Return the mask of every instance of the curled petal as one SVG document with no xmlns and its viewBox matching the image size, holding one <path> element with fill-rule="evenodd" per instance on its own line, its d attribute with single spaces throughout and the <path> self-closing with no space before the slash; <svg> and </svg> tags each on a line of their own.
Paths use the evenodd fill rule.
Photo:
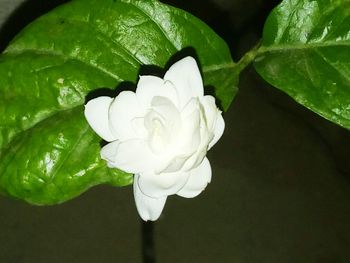
<svg viewBox="0 0 350 263">
<path fill-rule="evenodd" d="M 149 174 L 145 173 L 140 175 L 137 182 L 142 192 L 146 195 L 150 197 L 157 198 L 175 194 L 185 185 L 187 181 L 190 174 L 186 173 L 176 172 L 178 173 Z"/>
<path fill-rule="evenodd" d="M 146 109 L 151 107 L 152 99 L 156 96 L 160 97 L 164 97 L 172 101 L 176 105 L 178 105 L 178 97 L 175 89 L 173 85 L 169 82 L 165 81 L 159 77 L 151 76 L 140 76 L 139 82 L 138 82 L 136 91 L 136 95 L 140 104 Z"/>
<path fill-rule="evenodd" d="M 155 164 L 155 160 L 154 156 L 149 149 L 146 141 L 138 139 L 132 139 L 123 142 L 117 141 L 108 144 L 102 148 L 101 153 L 101 158 L 108 161 L 109 165 L 117 168 L 129 173 L 138 173 L 148 171 L 153 171 Z"/>
<path fill-rule="evenodd" d="M 206 187 L 209 182 L 210 184 L 212 172 L 210 164 L 207 158 L 204 158 L 201 164 L 196 168 L 192 170 L 191 170 L 189 179 L 182 189 L 176 194 L 178 195 L 187 198 L 192 198 L 200 194 Z"/>
<path fill-rule="evenodd" d="M 215 122 L 216 124 L 217 115 L 219 111 L 215 103 L 215 98 L 212 96 L 206 95 L 208 96 L 204 96 L 201 100 L 201 103 L 204 109 L 205 115 L 206 124 L 208 128 L 208 130 L 212 131 L 214 130 Z"/>
<path fill-rule="evenodd" d="M 214 130 L 214 137 L 210 142 L 208 148 L 208 150 L 214 145 L 216 144 L 219 139 L 220 139 L 223 134 L 225 126 L 225 123 L 223 118 L 220 112 L 219 114 L 218 112 L 217 117 L 216 124 Z"/>
<path fill-rule="evenodd" d="M 123 91 L 117 96 L 111 104 L 109 111 L 109 116 L 110 126 L 113 133 L 117 136 L 118 140 L 127 140 L 133 138 L 138 138 L 143 137 L 144 131 L 135 128 L 135 120 L 140 119 L 141 116 L 143 116 L 143 113 L 139 106 L 138 101 L 134 92 L 128 91 Z"/>
<path fill-rule="evenodd" d="M 164 81 L 170 81 L 174 86 L 177 92 L 179 98 L 180 106 L 180 110 L 188 103 L 191 98 L 196 97 L 202 97 L 204 94 L 203 83 L 201 75 L 199 69 L 195 60 L 191 57 L 185 57 L 171 66 L 164 76 Z"/>
<path fill-rule="evenodd" d="M 148 221 L 149 220 L 154 221 L 158 219 L 161 214 L 165 204 L 167 197 L 167 196 L 162 197 L 158 198 L 153 198 L 143 194 L 139 187 L 137 182 L 139 177 L 138 173 L 134 177 L 133 192 L 134 190 L 134 197 L 137 209 L 139 214 L 144 221 Z"/>
<path fill-rule="evenodd" d="M 116 136 L 112 132 L 109 125 L 108 116 L 109 108 L 113 99 L 109 97 L 103 96 L 89 101 L 85 106 L 85 112 L 84 110 L 85 117 L 93 130 L 102 138 L 106 141 L 110 142 L 116 140 Z"/>
<path fill-rule="evenodd" d="M 203 106 L 205 113 L 206 122 L 208 129 L 210 132 L 212 137 L 211 137 L 209 141 L 208 150 L 220 139 L 224 131 L 225 125 L 224 120 L 221 114 L 221 112 L 217 107 L 215 103 L 215 98 L 211 96 L 204 96 L 201 102 Z"/>
</svg>

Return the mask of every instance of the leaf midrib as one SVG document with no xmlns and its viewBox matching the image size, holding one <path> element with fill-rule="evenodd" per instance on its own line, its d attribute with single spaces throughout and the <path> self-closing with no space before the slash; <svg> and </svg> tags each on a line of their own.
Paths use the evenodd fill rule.
<svg viewBox="0 0 350 263">
<path fill-rule="evenodd" d="M 350 41 L 330 41 L 326 42 L 322 42 L 324 43 L 316 42 L 302 43 L 289 44 L 285 45 L 281 44 L 275 45 L 265 46 L 261 46 L 258 51 L 258 55 L 270 52 L 280 52 L 294 50 L 302 50 L 309 49 L 326 47 L 339 46 L 350 46 Z"/>
</svg>

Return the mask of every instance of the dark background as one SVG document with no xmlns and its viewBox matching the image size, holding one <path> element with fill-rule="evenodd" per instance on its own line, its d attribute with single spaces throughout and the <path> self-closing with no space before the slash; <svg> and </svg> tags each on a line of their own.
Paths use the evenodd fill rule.
<svg viewBox="0 0 350 263">
<path fill-rule="evenodd" d="M 103 186 L 96 187 L 79 197 L 62 205 L 49 207 L 34 207 L 22 202 L 0 197 L 0 263 L 17 263 L 136 262 L 142 262 L 148 252 L 160 263 L 204 262 L 277 263 L 331 263 L 350 262 L 350 161 L 350 133 L 325 120 L 297 104 L 293 100 L 267 84 L 249 67 L 241 77 L 240 90 L 229 110 L 225 115 L 226 130 L 222 140 L 208 153 L 213 169 L 213 180 L 204 193 L 193 199 L 185 199 L 174 196 L 169 198 L 162 216 L 155 224 L 142 225 L 135 208 L 132 193 L 132 187 L 118 188 Z M 191 1 L 171 0 L 166 2 L 186 10 L 199 17 L 210 25 L 231 47 L 233 57 L 236 61 L 257 42 L 260 37 L 264 21 L 270 11 L 279 1 L 249 0 L 233 0 Z M 64 1 L 29 0 L 24 2 L 5 20 L 6 10 L 11 11 L 20 1 L 0 0 L 0 14 L 5 22 L 0 29 L 0 50 L 4 48 L 23 26 Z M 150 235 L 153 228 L 154 249 Z"/>
</svg>

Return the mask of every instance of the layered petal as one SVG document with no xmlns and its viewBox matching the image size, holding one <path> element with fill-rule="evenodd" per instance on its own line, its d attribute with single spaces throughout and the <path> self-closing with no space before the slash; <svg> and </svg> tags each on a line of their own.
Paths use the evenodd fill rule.
<svg viewBox="0 0 350 263">
<path fill-rule="evenodd" d="M 202 143 L 201 138 L 201 133 L 202 129 L 200 107 L 198 99 L 192 98 L 189 102 L 185 107 L 181 113 L 182 122 L 182 126 L 179 132 L 176 137 L 176 143 L 173 147 L 173 151 L 171 155 L 165 156 L 164 161 L 164 165 L 159 167 L 157 171 L 162 172 L 174 172 L 180 170 L 184 171 L 188 171 L 193 168 L 193 163 L 197 160 L 197 156 L 194 156 L 200 149 Z"/>
<path fill-rule="evenodd" d="M 183 169 L 184 165 L 191 155 L 190 154 L 186 155 L 181 155 L 177 156 L 175 154 L 172 155 L 170 155 L 163 159 L 162 165 L 158 165 L 157 169 L 156 170 L 157 173 L 174 173 L 179 171 L 183 171 Z M 175 155 L 175 157 L 173 157 L 174 155 Z"/>
<path fill-rule="evenodd" d="M 179 155 L 185 155 L 194 153 L 198 147 L 200 143 L 200 108 L 198 100 L 193 98 L 189 102 L 181 113 L 182 123 L 182 128 L 177 137 L 177 146 Z"/>
<path fill-rule="evenodd" d="M 155 76 L 140 76 L 136 92 L 126 91 L 122 92 L 113 100 L 108 97 L 103 97 L 93 100 L 86 105 L 85 114 L 91 126 L 99 135 L 110 143 L 103 147 L 101 151 L 101 157 L 107 161 L 107 165 L 134 174 L 134 196 L 138 212 L 144 221 L 157 220 L 161 214 L 166 201 L 167 196 L 176 194 L 183 197 L 190 198 L 195 197 L 203 191 L 211 180 L 211 167 L 206 155 L 207 151 L 219 140 L 223 133 L 225 124 L 220 111 L 215 104 L 215 98 L 211 96 L 204 96 L 203 83 L 199 69 L 195 60 L 189 56 L 170 66 L 163 79 Z"/>
<path fill-rule="evenodd" d="M 168 98 L 170 100 L 177 106 L 179 105 L 179 99 L 176 91 L 172 83 L 164 80 L 158 77 L 152 76 L 140 76 L 139 82 L 138 82 L 136 91 L 136 95 L 140 104 L 146 109 L 151 107 L 152 100 L 155 96 Z"/>
<path fill-rule="evenodd" d="M 148 196 L 143 193 L 139 187 L 138 183 L 137 183 L 139 176 L 138 174 L 135 174 L 134 179 L 133 189 L 134 193 L 134 197 L 137 209 L 139 214 L 144 221 L 150 221 L 148 220 L 154 221 L 158 219 L 161 214 L 165 204 L 167 197 L 167 196 L 162 197 L 158 198 L 153 198 Z"/>
<path fill-rule="evenodd" d="M 196 131 L 196 137 L 199 137 L 198 142 L 199 142 L 194 151 L 185 163 L 182 170 L 184 171 L 188 171 L 199 166 L 206 154 L 208 149 L 208 145 L 209 141 L 213 138 L 213 134 L 207 126 L 206 113 L 203 105 L 199 102 L 200 100 L 201 99 L 197 99 L 198 103 L 198 110 L 197 108 L 195 112 L 197 112 L 199 120 L 199 126 Z M 184 108 L 187 109 L 187 106 Z M 193 98 L 191 101 L 194 100 Z"/>
<path fill-rule="evenodd" d="M 208 158 L 204 158 L 201 164 L 196 168 L 192 170 L 191 170 L 189 179 L 182 189 L 178 192 L 177 191 L 177 195 L 187 198 L 192 198 L 198 195 L 206 188 L 207 184 L 211 182 L 211 174 L 212 176 L 211 167 Z"/>
<path fill-rule="evenodd" d="M 157 161 L 155 157 L 150 150 L 145 140 L 137 139 L 132 139 L 125 141 L 116 141 L 108 144 L 102 148 L 101 153 L 101 158 L 108 161 L 110 165 L 127 172 L 136 174 L 136 173 L 153 171 Z"/>
<path fill-rule="evenodd" d="M 162 116 L 165 122 L 166 126 L 171 132 L 172 133 L 176 134 L 177 132 L 181 127 L 181 118 L 180 113 L 178 109 L 174 104 L 172 101 L 165 97 L 155 96 L 152 100 L 152 109 Z"/>
<path fill-rule="evenodd" d="M 111 104 L 109 111 L 109 121 L 111 129 L 118 139 L 119 140 L 126 140 L 134 138 L 140 138 L 145 135 L 145 131 L 141 129 L 141 130 L 135 127 L 135 124 L 144 114 L 139 105 L 138 101 L 134 92 L 128 91 L 123 91 L 115 98 Z"/>
<path fill-rule="evenodd" d="M 185 185 L 191 173 L 176 172 L 178 173 L 164 173 L 160 174 L 148 173 L 141 173 L 137 180 L 138 185 L 142 192 L 146 195 L 150 197 L 157 198 L 175 194 Z"/>
<path fill-rule="evenodd" d="M 102 138 L 106 141 L 110 142 L 116 140 L 116 136 L 112 132 L 110 128 L 109 121 L 109 114 L 108 114 L 111 103 L 113 99 L 109 97 L 103 96 L 89 101 L 85 106 L 85 112 L 84 110 L 85 117 L 93 130 Z"/>
<path fill-rule="evenodd" d="M 191 57 L 186 57 L 173 64 L 166 73 L 164 77 L 164 81 L 170 81 L 176 89 L 179 100 L 180 106 L 180 110 L 188 103 L 191 98 L 197 97 L 201 97 L 204 95 L 204 91 L 202 78 L 199 69 L 195 60 Z"/>
</svg>

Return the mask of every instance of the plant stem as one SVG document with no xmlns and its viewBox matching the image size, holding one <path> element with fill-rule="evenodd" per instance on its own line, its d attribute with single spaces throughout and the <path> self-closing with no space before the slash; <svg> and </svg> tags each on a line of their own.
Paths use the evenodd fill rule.
<svg viewBox="0 0 350 263">
<path fill-rule="evenodd" d="M 141 225 L 142 229 L 141 228 L 142 234 L 142 249 L 143 263 L 155 263 L 156 261 L 155 251 L 154 242 L 154 226 L 152 222 L 146 222 L 142 221 Z"/>
<path fill-rule="evenodd" d="M 261 45 L 261 39 L 251 50 L 244 54 L 242 58 L 239 60 L 235 67 L 235 72 L 236 70 L 238 74 L 242 71 L 249 65 L 251 64 L 259 53 L 259 49 Z"/>
</svg>

